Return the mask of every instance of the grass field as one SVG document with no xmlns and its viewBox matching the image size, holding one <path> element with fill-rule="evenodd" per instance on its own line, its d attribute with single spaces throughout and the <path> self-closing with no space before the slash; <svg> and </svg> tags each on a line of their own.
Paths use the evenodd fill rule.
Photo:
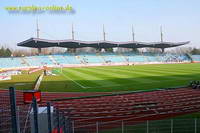
<svg viewBox="0 0 200 133">
<path fill-rule="evenodd" d="M 192 80 L 200 80 L 200 64 L 162 64 L 158 65 L 148 65 L 126 66 L 113 66 L 95 67 L 73 68 L 64 68 L 61 73 L 56 76 L 45 76 L 42 82 L 40 87 L 42 91 L 58 92 L 62 91 L 63 92 L 105 92 L 124 91 L 145 90 L 149 89 L 162 88 L 182 86 L 186 85 Z M 13 76 L 11 81 L 0 81 L 0 88 L 7 88 L 10 86 L 14 86 L 18 89 L 32 89 L 32 86 L 37 77 L 41 72 L 37 72 L 31 75 L 26 74 L 15 76 Z"/>
</svg>

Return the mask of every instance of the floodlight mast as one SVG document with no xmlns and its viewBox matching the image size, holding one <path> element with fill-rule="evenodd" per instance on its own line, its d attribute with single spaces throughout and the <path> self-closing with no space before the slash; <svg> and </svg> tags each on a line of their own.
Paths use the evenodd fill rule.
<svg viewBox="0 0 200 133">
<path fill-rule="evenodd" d="M 103 40 L 106 41 L 106 36 L 104 24 L 103 25 Z"/>
<path fill-rule="evenodd" d="M 74 32 L 75 34 L 74 29 L 74 24 L 72 22 L 71 29 L 71 37 L 73 41 L 75 39 Z M 76 52 L 76 48 L 72 48 L 70 49 L 74 52 Z"/>
<path fill-rule="evenodd" d="M 160 32 L 161 38 L 161 42 L 163 42 L 163 33 L 162 26 L 160 26 Z M 163 54 L 164 52 L 164 48 L 161 48 L 162 52 Z"/>
<path fill-rule="evenodd" d="M 133 43 L 135 40 L 135 35 L 133 25 L 132 26 L 132 35 Z"/>
<path fill-rule="evenodd" d="M 72 22 L 72 40 L 74 40 L 74 27 Z"/>
<path fill-rule="evenodd" d="M 37 29 L 36 30 L 37 37 L 39 40 L 39 33 L 40 29 L 39 31 L 38 19 L 36 21 L 36 25 Z"/>
<path fill-rule="evenodd" d="M 37 39 L 39 39 L 39 34 L 40 36 L 39 32 L 40 32 L 38 21 L 38 18 L 36 21 L 36 26 L 37 30 L 36 28 Z M 41 54 L 41 50 L 42 52 L 41 48 L 38 48 L 38 53 Z"/>
<path fill-rule="evenodd" d="M 161 38 L 161 42 L 163 42 L 163 35 L 162 26 L 160 26 L 160 32 Z"/>
<path fill-rule="evenodd" d="M 132 38 L 133 44 L 135 41 L 135 34 L 133 24 L 132 26 Z M 133 48 L 133 51 L 138 51 L 137 48 Z M 136 45 L 137 45 L 137 44 L 136 43 Z"/>
</svg>

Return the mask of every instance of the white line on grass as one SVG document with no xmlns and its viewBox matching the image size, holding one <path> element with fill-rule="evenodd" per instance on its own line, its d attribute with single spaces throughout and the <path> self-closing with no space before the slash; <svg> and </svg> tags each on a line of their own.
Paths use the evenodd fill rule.
<svg viewBox="0 0 200 133">
<path fill-rule="evenodd" d="M 64 74 L 57 71 L 59 73 L 65 77 L 72 81 L 76 84 L 82 88 L 86 88 L 84 89 L 89 88 L 99 88 L 112 87 L 116 87 L 123 86 L 123 84 L 119 85 L 105 85 L 93 87 L 88 87 L 90 86 L 87 87 L 82 85 L 69 77 Z M 174 79 L 169 80 L 171 79 L 167 80 L 159 81 L 156 80 L 154 81 L 139 83 L 142 84 L 148 84 L 162 82 L 167 82 L 174 81 Z M 130 85 L 135 85 L 135 83 L 130 83 L 132 84 L 125 84 L 129 86 Z M 178 81 L 183 81 L 187 79 L 181 79 Z M 193 78 L 187 78 L 189 80 Z M 64 70 L 63 70 L 63 71 L 67 72 Z M 102 67 L 101 69 L 103 69 Z"/>
<path fill-rule="evenodd" d="M 86 87 L 77 82 L 71 78 L 62 73 L 60 73 L 60 72 L 56 70 L 56 71 L 62 75 L 66 78 L 70 80 L 82 88 L 89 88 L 87 87 Z M 63 71 L 64 71 L 64 70 L 63 69 Z M 66 72 L 66 71 L 65 70 L 65 72 Z"/>
</svg>

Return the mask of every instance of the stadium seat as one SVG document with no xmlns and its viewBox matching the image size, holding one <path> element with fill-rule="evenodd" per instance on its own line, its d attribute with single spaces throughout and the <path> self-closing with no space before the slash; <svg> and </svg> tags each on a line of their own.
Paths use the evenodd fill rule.
<svg viewBox="0 0 200 133">
<path fill-rule="evenodd" d="M 162 53 L 158 54 L 152 53 L 146 53 L 148 52 L 142 53 L 126 52 L 124 53 L 97 53 L 99 54 L 93 53 L 75 53 L 77 54 L 69 53 L 62 54 L 48 55 L 33 56 L 21 57 L 0 58 L 0 68 L 13 68 L 34 67 L 38 67 L 46 65 L 50 66 L 55 65 L 61 65 L 82 64 L 92 64 L 99 63 L 97 64 L 108 63 L 128 63 L 126 62 L 133 63 L 140 63 L 157 62 L 161 62 L 159 63 L 166 62 L 187 62 L 191 60 L 186 55 L 182 54 L 176 54 Z M 200 61 L 200 55 L 192 55 L 193 60 L 196 61 Z"/>
</svg>

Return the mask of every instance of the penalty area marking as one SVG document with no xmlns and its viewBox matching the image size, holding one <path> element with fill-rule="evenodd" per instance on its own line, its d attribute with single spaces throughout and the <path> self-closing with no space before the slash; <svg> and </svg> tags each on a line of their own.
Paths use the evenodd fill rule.
<svg viewBox="0 0 200 133">
<path fill-rule="evenodd" d="M 82 88 L 89 88 L 91 87 L 86 87 L 77 82 L 71 78 L 62 73 L 60 73 L 60 72 L 56 70 L 56 71 L 66 78 L 70 80 L 76 84 L 77 85 L 81 87 Z M 63 71 L 64 71 L 64 70 L 63 69 Z"/>
</svg>

